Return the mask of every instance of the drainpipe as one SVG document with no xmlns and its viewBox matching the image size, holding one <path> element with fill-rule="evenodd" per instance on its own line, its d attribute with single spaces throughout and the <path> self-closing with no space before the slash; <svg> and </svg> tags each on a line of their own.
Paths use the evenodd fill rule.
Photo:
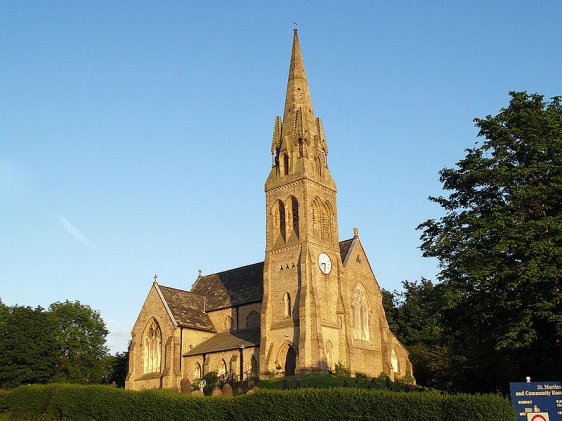
<svg viewBox="0 0 562 421">
<path fill-rule="evenodd" d="M 180 327 L 180 347 L 179 354 L 180 376 L 183 377 L 182 370 L 182 360 L 183 342 L 183 329 L 184 328 Z"/>
<path fill-rule="evenodd" d="M 202 354 L 203 356 L 203 363 L 201 373 L 202 371 L 201 377 L 202 377 L 206 374 L 205 371 L 205 366 L 206 354 Z"/>
<path fill-rule="evenodd" d="M 243 352 L 245 347 L 243 344 L 239 346 L 240 352 L 240 382 L 244 381 L 243 380 L 243 372 L 244 374 L 243 365 Z"/>
</svg>

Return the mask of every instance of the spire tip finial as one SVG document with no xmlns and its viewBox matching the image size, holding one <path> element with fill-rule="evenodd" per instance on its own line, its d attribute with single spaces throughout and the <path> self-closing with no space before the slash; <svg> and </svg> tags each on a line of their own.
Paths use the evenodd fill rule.
<svg viewBox="0 0 562 421">
<path fill-rule="evenodd" d="M 296 33 L 298 30 L 298 25 L 297 23 L 293 21 L 294 27 L 294 32 Z"/>
</svg>

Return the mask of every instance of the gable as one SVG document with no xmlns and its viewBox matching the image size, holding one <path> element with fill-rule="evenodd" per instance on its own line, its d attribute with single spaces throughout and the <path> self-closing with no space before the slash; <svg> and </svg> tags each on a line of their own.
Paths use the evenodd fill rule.
<svg viewBox="0 0 562 421">
<path fill-rule="evenodd" d="M 147 323 L 151 318 L 155 319 L 162 329 L 175 329 L 176 324 L 170 313 L 166 307 L 154 283 L 152 284 L 135 322 L 132 329 L 132 332 L 140 333 L 144 331 Z"/>
<path fill-rule="evenodd" d="M 356 267 L 362 267 L 364 272 L 362 273 L 368 273 L 373 280 L 380 294 L 380 287 L 377 280 L 366 253 L 358 236 L 349 240 L 346 240 L 345 243 L 349 242 L 349 246 L 346 243 L 345 256 L 342 253 L 342 262 L 348 271 L 355 271 Z M 343 241 L 340 245 L 340 250 L 342 249 L 341 245 Z"/>
</svg>

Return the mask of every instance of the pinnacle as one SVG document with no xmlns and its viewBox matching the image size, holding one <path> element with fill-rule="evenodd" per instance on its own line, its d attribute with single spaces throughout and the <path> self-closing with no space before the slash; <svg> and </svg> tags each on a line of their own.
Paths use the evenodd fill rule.
<svg viewBox="0 0 562 421">
<path fill-rule="evenodd" d="M 299 41 L 297 29 L 294 29 L 294 33 L 292 51 L 290 67 L 289 74 L 289 80 L 302 79 L 306 82 L 306 75 Z"/>
<path fill-rule="evenodd" d="M 292 50 L 286 96 L 284 115 L 283 122 L 285 124 L 291 122 L 286 127 L 292 127 L 295 122 L 295 113 L 300 109 L 306 115 L 305 119 L 311 121 L 306 123 L 307 126 L 314 121 L 312 104 L 300 45 L 297 31 L 295 28 L 294 32 Z"/>
</svg>

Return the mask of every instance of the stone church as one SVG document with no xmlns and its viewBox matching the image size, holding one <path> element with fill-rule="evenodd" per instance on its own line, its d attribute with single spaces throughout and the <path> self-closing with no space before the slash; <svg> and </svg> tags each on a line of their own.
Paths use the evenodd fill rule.
<svg viewBox="0 0 562 421">
<path fill-rule="evenodd" d="M 295 29 L 283 117 L 276 117 L 271 148 L 272 166 L 265 184 L 267 222 L 264 261 L 205 276 L 199 275 L 190 291 L 159 285 L 156 277 L 132 330 L 132 339 L 129 350 L 129 371 L 125 386 L 130 389 L 177 388 L 182 377 L 193 381 L 212 371 L 224 379 L 266 378 L 304 373 L 330 373 L 338 363 L 352 372 L 378 376 L 383 372 L 392 379 L 412 376 L 412 367 L 406 350 L 389 329 L 383 308 L 381 291 L 355 228 L 352 238 L 339 241 L 335 183 L 328 168 L 328 148 L 321 120 L 314 113 L 297 33 Z"/>
</svg>

